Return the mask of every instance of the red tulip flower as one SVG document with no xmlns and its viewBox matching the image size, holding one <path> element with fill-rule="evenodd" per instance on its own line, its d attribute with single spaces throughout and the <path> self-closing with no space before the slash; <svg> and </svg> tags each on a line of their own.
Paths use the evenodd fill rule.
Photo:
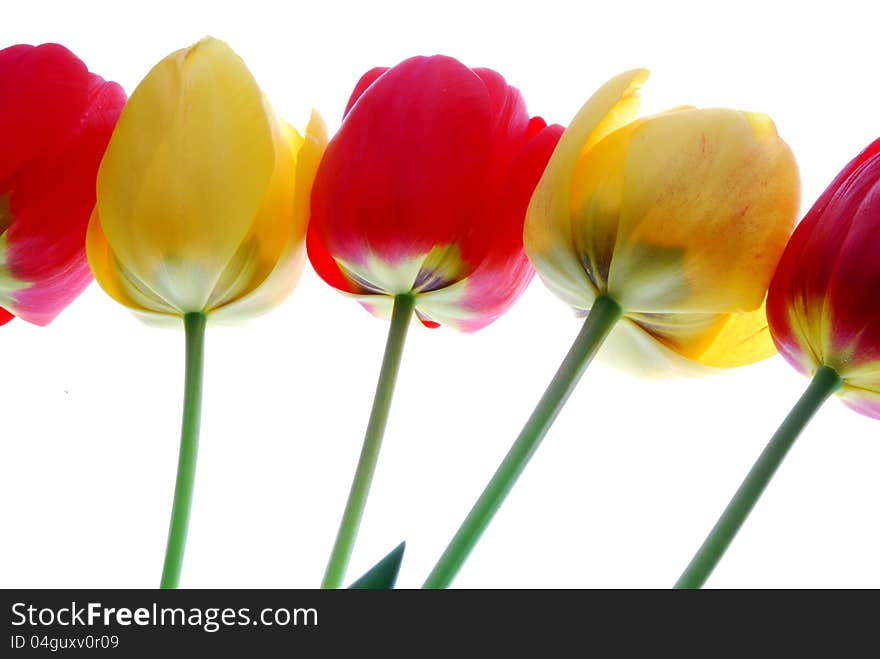
<svg viewBox="0 0 880 659">
<path fill-rule="evenodd" d="M 880 419 L 880 259 L 880 143 L 878 139 L 848 164 L 823 193 L 797 227 L 785 249 L 769 287 L 766 308 L 770 333 L 781 355 L 799 371 L 812 378 L 808 388 L 777 431 L 677 585 L 681 587 L 699 587 L 717 563 L 802 430 L 827 399 L 836 392 L 848 406 L 865 415 Z"/>
<path fill-rule="evenodd" d="M 799 224 L 782 257 L 768 294 L 767 313 L 772 336 L 782 356 L 803 374 L 812 375 L 819 366 L 834 369 L 843 381 L 839 392 L 843 402 L 857 411 L 875 418 L 880 418 L 880 267 L 880 140 L 877 140 L 846 166 Z"/>
<path fill-rule="evenodd" d="M 349 101 L 340 130 L 328 145 L 314 184 L 308 240 L 308 254 L 316 271 L 327 283 L 357 298 L 370 310 L 386 317 L 396 294 L 413 294 L 416 314 L 428 326 L 447 324 L 468 332 L 478 329 L 498 318 L 523 292 L 534 272 L 523 250 L 523 221 L 530 196 L 563 129 L 547 125 L 540 117 L 530 118 L 522 94 L 495 71 L 469 68 L 448 56 L 413 57 L 392 68 L 375 68 L 361 77 Z"/>
<path fill-rule="evenodd" d="M 121 87 L 93 73 L 70 51 L 56 43 L 38 46 L 18 45 L 0 50 L 0 228 L 0 325 L 17 316 L 37 325 L 46 325 L 85 289 L 92 279 L 85 252 L 85 231 L 96 200 L 95 185 L 97 169 L 126 98 Z"/>
<path fill-rule="evenodd" d="M 392 68 L 374 68 L 359 80 L 346 108 L 342 125 L 323 156 L 313 187 L 307 249 L 314 268 L 327 283 L 360 301 L 372 313 L 393 318 L 362 456 L 323 585 L 330 588 L 341 585 L 365 503 L 387 417 L 405 335 L 413 313 L 429 328 L 445 324 L 467 332 L 482 328 L 505 312 L 526 288 L 534 272 L 523 250 L 523 225 L 530 197 L 563 130 L 558 126 L 547 126 L 541 118 L 529 116 L 522 95 L 493 70 L 469 68 L 448 56 L 413 57 Z"/>
</svg>

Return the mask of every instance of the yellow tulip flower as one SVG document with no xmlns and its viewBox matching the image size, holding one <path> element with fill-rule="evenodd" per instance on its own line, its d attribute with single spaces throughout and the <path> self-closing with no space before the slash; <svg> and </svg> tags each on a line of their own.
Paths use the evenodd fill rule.
<svg viewBox="0 0 880 659">
<path fill-rule="evenodd" d="M 304 137 L 277 118 L 242 60 L 222 41 L 209 38 L 171 54 L 154 67 L 130 97 L 108 146 L 97 177 L 97 205 L 87 235 L 87 255 L 97 281 L 109 295 L 148 321 L 176 321 L 187 312 L 201 312 L 219 320 L 244 318 L 272 308 L 293 289 L 304 262 L 304 238 L 308 220 L 310 187 L 328 137 L 320 116 L 314 112 Z"/>
<path fill-rule="evenodd" d="M 87 231 L 87 258 L 97 281 L 110 296 L 149 322 L 183 324 L 186 332 L 186 370 L 180 455 L 161 588 L 176 588 L 179 582 L 193 492 L 199 430 L 205 329 L 208 316 L 218 320 L 246 318 L 274 307 L 292 290 L 303 268 L 311 186 L 328 137 L 321 117 L 314 112 L 304 136 L 277 118 L 242 60 L 223 41 L 207 38 L 162 60 L 146 75 L 125 106 L 105 152 L 97 177 L 97 203 Z"/>
<path fill-rule="evenodd" d="M 690 362 L 715 367 L 741 366 L 775 354 L 763 307 L 769 282 L 796 220 L 801 189 L 795 158 L 767 115 L 727 109 L 679 108 L 636 120 L 639 103 L 638 91 L 648 74 L 644 69 L 624 73 L 609 81 L 586 103 L 564 133 L 533 196 L 524 229 L 525 248 L 539 275 L 552 291 L 577 310 L 585 314 L 601 294 L 619 303 L 624 314 L 605 346 L 617 356 L 625 356 L 642 371 L 655 371 L 665 364 Z"/>
<path fill-rule="evenodd" d="M 775 353 L 764 310 L 768 285 L 792 230 L 799 205 L 799 176 L 793 155 L 766 115 L 733 110 L 681 108 L 637 120 L 638 91 L 649 73 L 638 69 L 613 78 L 590 98 L 563 133 L 531 198 L 524 227 L 524 247 L 537 272 L 551 290 L 586 318 L 578 336 L 519 436 L 426 580 L 425 588 L 447 588 L 515 483 L 600 346 L 617 363 L 648 374 L 744 365 Z"/>
</svg>

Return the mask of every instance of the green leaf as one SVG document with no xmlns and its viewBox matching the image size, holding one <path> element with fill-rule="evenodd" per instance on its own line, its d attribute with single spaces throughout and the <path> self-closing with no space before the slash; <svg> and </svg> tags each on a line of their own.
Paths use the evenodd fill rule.
<svg viewBox="0 0 880 659">
<path fill-rule="evenodd" d="M 376 590 L 393 589 L 395 585 L 401 565 L 406 543 L 402 542 L 393 550 L 362 576 L 350 585 L 348 589 L 371 589 Z"/>
</svg>

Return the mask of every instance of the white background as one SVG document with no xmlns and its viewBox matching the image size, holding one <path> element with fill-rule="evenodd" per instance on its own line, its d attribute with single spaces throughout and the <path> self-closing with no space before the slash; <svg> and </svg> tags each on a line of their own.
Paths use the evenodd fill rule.
<svg viewBox="0 0 880 659">
<path fill-rule="evenodd" d="M 95 71 L 131 90 L 160 58 L 209 34 L 226 40 L 242 55 L 280 115 L 302 128 L 313 105 L 335 131 L 350 90 L 363 71 L 417 54 L 447 53 L 472 66 L 490 66 L 522 90 L 533 113 L 565 125 L 597 86 L 621 70 L 644 65 L 654 73 L 642 92 L 646 113 L 681 104 L 736 107 L 770 113 L 800 160 L 805 210 L 846 162 L 880 133 L 875 16 L 865 15 L 870 3 L 738 3 L 437 2 L 150 2 L 28 2 L 6 7 L 0 27 L 0 45 L 57 41 L 69 46 Z M 807 381 L 777 357 L 761 364 L 698 380 L 640 380 L 598 363 L 593 365 L 456 582 L 459 587 L 670 587 Z M 176 467 L 183 372 L 183 333 L 144 327 L 94 285 L 46 330 L 16 320 L 0 331 L 0 587 L 153 587 L 159 583 Z M 243 327 L 209 328 L 201 450 L 182 587 L 315 587 L 319 584 L 353 474 L 388 326 L 327 286 L 308 268 L 295 294 L 278 310 Z M 503 319 L 473 336 L 412 326 L 376 478 L 349 573 L 353 579 L 404 538 L 409 543 L 398 585 L 418 587 L 514 438 L 580 327 L 570 312 L 537 281 Z M 714 587 L 880 587 L 880 425 L 830 400 L 799 441 L 708 584 Z"/>
</svg>

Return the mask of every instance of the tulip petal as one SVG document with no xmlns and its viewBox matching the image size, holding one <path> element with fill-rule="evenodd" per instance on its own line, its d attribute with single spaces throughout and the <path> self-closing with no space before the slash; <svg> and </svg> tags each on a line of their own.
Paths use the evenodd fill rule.
<svg viewBox="0 0 880 659">
<path fill-rule="evenodd" d="M 709 347 L 701 354 L 693 359 L 699 363 L 718 368 L 730 368 L 751 364 L 771 357 L 777 352 L 768 328 L 765 308 L 763 304 L 757 310 L 726 315 L 726 321 L 720 329 Z"/>
<path fill-rule="evenodd" d="M 291 127 L 284 123 L 288 149 L 295 155 L 295 183 L 290 209 L 264 209 L 264 212 L 288 213 L 284 216 L 292 222 L 293 230 L 288 232 L 288 239 L 270 274 L 247 294 L 235 299 L 232 304 L 218 307 L 210 316 L 216 321 L 225 322 L 253 316 L 263 313 L 274 307 L 287 296 L 297 283 L 305 261 L 304 241 L 309 215 L 309 200 L 315 173 L 328 140 L 327 128 L 319 113 L 313 110 L 304 139 Z"/>
<path fill-rule="evenodd" d="M 880 285 L 880 261 L 877 257 L 876 246 L 880 245 L 880 182 L 880 157 L 860 168 L 860 181 L 870 182 L 870 188 L 859 190 L 859 185 L 850 186 L 849 195 L 862 200 L 853 213 L 854 219 L 844 240 L 837 244 L 837 253 L 829 278 L 822 315 L 827 321 L 822 325 L 826 332 L 823 342 L 827 364 L 837 369 L 849 385 L 860 386 L 866 385 L 853 377 L 856 368 L 863 366 L 876 371 L 880 362 L 880 312 L 877 302 Z M 823 223 L 834 220 L 827 211 Z"/>
<path fill-rule="evenodd" d="M 295 154 L 302 145 L 303 138 L 293 128 L 278 120 L 273 122 L 273 140 L 275 151 L 275 167 L 260 208 L 255 217 L 250 229 L 217 281 L 205 306 L 207 313 L 246 296 L 261 285 L 278 264 L 280 254 L 290 239 L 301 240 L 305 227 L 293 227 L 293 202 L 295 174 Z M 271 113 L 267 103 L 267 115 Z"/>
<path fill-rule="evenodd" d="M 767 327 L 763 306 L 755 311 L 733 314 L 672 314 L 651 324 L 642 316 L 624 318 L 609 338 L 600 354 L 605 362 L 616 368 L 650 377 L 700 376 L 715 373 L 716 369 L 738 367 L 766 359 L 775 354 L 776 350 Z"/>
<path fill-rule="evenodd" d="M 585 310 L 590 307 L 597 291 L 588 277 L 572 243 L 572 229 L 570 213 L 570 184 L 575 167 L 580 157 L 604 137 L 632 119 L 638 111 L 639 102 L 638 91 L 648 76 L 648 70 L 638 69 L 621 74 L 609 81 L 594 94 L 581 109 L 563 134 L 531 199 L 524 228 L 524 241 L 526 252 L 549 288 L 567 303 L 578 309 Z"/>
<path fill-rule="evenodd" d="M 770 118 L 762 115 L 720 109 L 714 110 L 681 110 L 637 122 L 630 139 L 626 159 L 619 224 L 609 276 L 608 292 L 629 312 L 719 312 L 751 311 L 760 307 L 772 274 L 792 229 L 799 201 L 799 182 L 796 164 L 788 146 L 779 138 Z M 649 287 L 633 284 L 633 278 L 645 271 L 647 264 L 655 284 Z"/>
<path fill-rule="evenodd" d="M 372 261 L 383 261 L 388 274 L 399 264 L 409 265 L 414 258 L 424 258 L 435 245 L 451 245 L 470 233 L 472 227 L 485 225 L 483 197 L 492 145 L 490 102 L 485 83 L 469 69 L 450 57 L 413 57 L 381 75 L 381 83 L 370 86 L 352 108 L 335 137 L 330 142 L 315 182 L 312 203 L 309 247 L 320 242 L 331 255 L 363 270 Z M 389 281 L 371 281 L 378 288 L 391 291 L 408 273 L 395 274 Z M 324 258 L 312 258 L 320 274 Z"/>
<path fill-rule="evenodd" d="M 522 248 L 522 231 L 513 233 L 500 231 L 495 238 L 496 243 L 483 261 L 461 284 L 441 288 L 417 296 L 417 310 L 434 321 L 464 331 L 473 332 L 491 323 L 503 314 L 519 297 L 531 281 L 534 271 Z M 496 211 L 500 217 L 505 219 L 501 226 L 519 227 L 524 218 L 531 194 L 563 132 L 562 126 L 552 125 L 540 129 L 513 160 L 507 182 Z"/>
<path fill-rule="evenodd" d="M 271 122 L 258 86 L 240 58 L 223 42 L 208 38 L 161 61 L 138 86 L 124 110 L 106 152 L 97 180 L 100 225 L 118 261 L 125 264 L 132 276 L 180 311 L 203 311 L 215 285 L 247 235 L 264 198 L 275 164 Z"/>
<path fill-rule="evenodd" d="M 431 328 L 441 321 L 462 329 L 475 329 L 492 321 L 521 293 L 534 273 L 522 250 L 522 229 L 525 207 L 532 188 L 557 138 L 537 140 L 546 126 L 542 118 L 530 118 L 521 94 L 496 72 L 486 69 L 469 69 L 449 56 L 413 57 L 392 68 L 374 68 L 360 79 L 348 104 L 341 129 L 329 143 L 314 184 L 306 249 L 315 270 L 326 282 L 357 299 L 368 311 L 385 316 L 395 295 L 413 293 L 416 297 L 415 317 Z M 550 146 L 528 173 L 528 189 L 509 185 L 522 151 L 534 140 Z"/>
<path fill-rule="evenodd" d="M 858 338 L 866 328 L 866 321 L 873 316 L 866 310 L 874 308 L 871 275 L 876 269 L 872 264 L 872 251 L 864 248 L 875 223 L 869 218 L 880 217 L 872 191 L 880 174 L 880 140 L 877 140 L 847 165 L 820 197 L 797 227 L 780 261 L 768 294 L 768 317 L 775 342 L 781 354 L 797 369 L 808 376 L 818 364 L 827 364 L 838 370 L 843 377 L 857 365 L 849 364 L 850 356 L 865 349 L 867 345 L 857 346 Z M 873 361 L 871 350 L 862 359 Z M 859 284 L 864 279 L 866 286 Z"/>
<path fill-rule="evenodd" d="M 14 221 L 5 236 L 9 246 L 5 258 L 10 274 L 22 284 L 14 294 L 16 314 L 29 322 L 39 325 L 46 325 L 83 291 L 93 278 L 85 257 L 85 238 L 87 221 L 95 204 L 94 182 L 99 163 L 125 100 L 125 92 L 118 86 L 91 73 L 88 89 L 88 103 L 79 125 L 64 142 L 34 161 L 17 176 L 11 211 Z"/>
<path fill-rule="evenodd" d="M 880 419 L 880 389 L 880 381 L 875 381 L 873 389 L 861 389 L 848 386 L 844 386 L 839 395 L 843 403 L 848 407 L 859 413 L 876 419 Z"/>
<path fill-rule="evenodd" d="M 684 376 L 702 376 L 716 372 L 715 370 L 686 358 L 673 350 L 666 344 L 627 317 L 623 317 L 609 335 L 598 354 L 597 359 L 609 367 L 643 377 L 663 379 Z"/>
<path fill-rule="evenodd" d="M 371 85 L 382 75 L 389 70 L 388 67 L 375 67 L 366 73 L 360 78 L 353 91 L 349 99 L 343 114 L 343 118 L 348 115 L 353 106 L 366 90 Z"/>
<path fill-rule="evenodd" d="M 0 307 L 0 326 L 4 325 L 12 320 L 15 316 L 7 311 L 5 308 Z"/>
<path fill-rule="evenodd" d="M 128 269 L 124 265 L 110 247 L 103 230 L 101 219 L 96 208 L 92 213 L 86 236 L 86 249 L 88 261 L 96 281 L 107 294 L 119 303 L 138 313 L 145 315 L 151 314 L 166 315 L 170 318 L 179 318 L 182 312 L 171 305 Z"/>
<path fill-rule="evenodd" d="M 89 86 L 89 74 L 84 64 L 66 48 L 57 44 L 46 44 L 39 46 L 17 45 L 0 51 L 0 116 L 0 195 L 8 190 L 8 178 L 20 168 L 45 152 L 66 141 L 66 136 L 77 128 L 86 108 Z"/>
</svg>

